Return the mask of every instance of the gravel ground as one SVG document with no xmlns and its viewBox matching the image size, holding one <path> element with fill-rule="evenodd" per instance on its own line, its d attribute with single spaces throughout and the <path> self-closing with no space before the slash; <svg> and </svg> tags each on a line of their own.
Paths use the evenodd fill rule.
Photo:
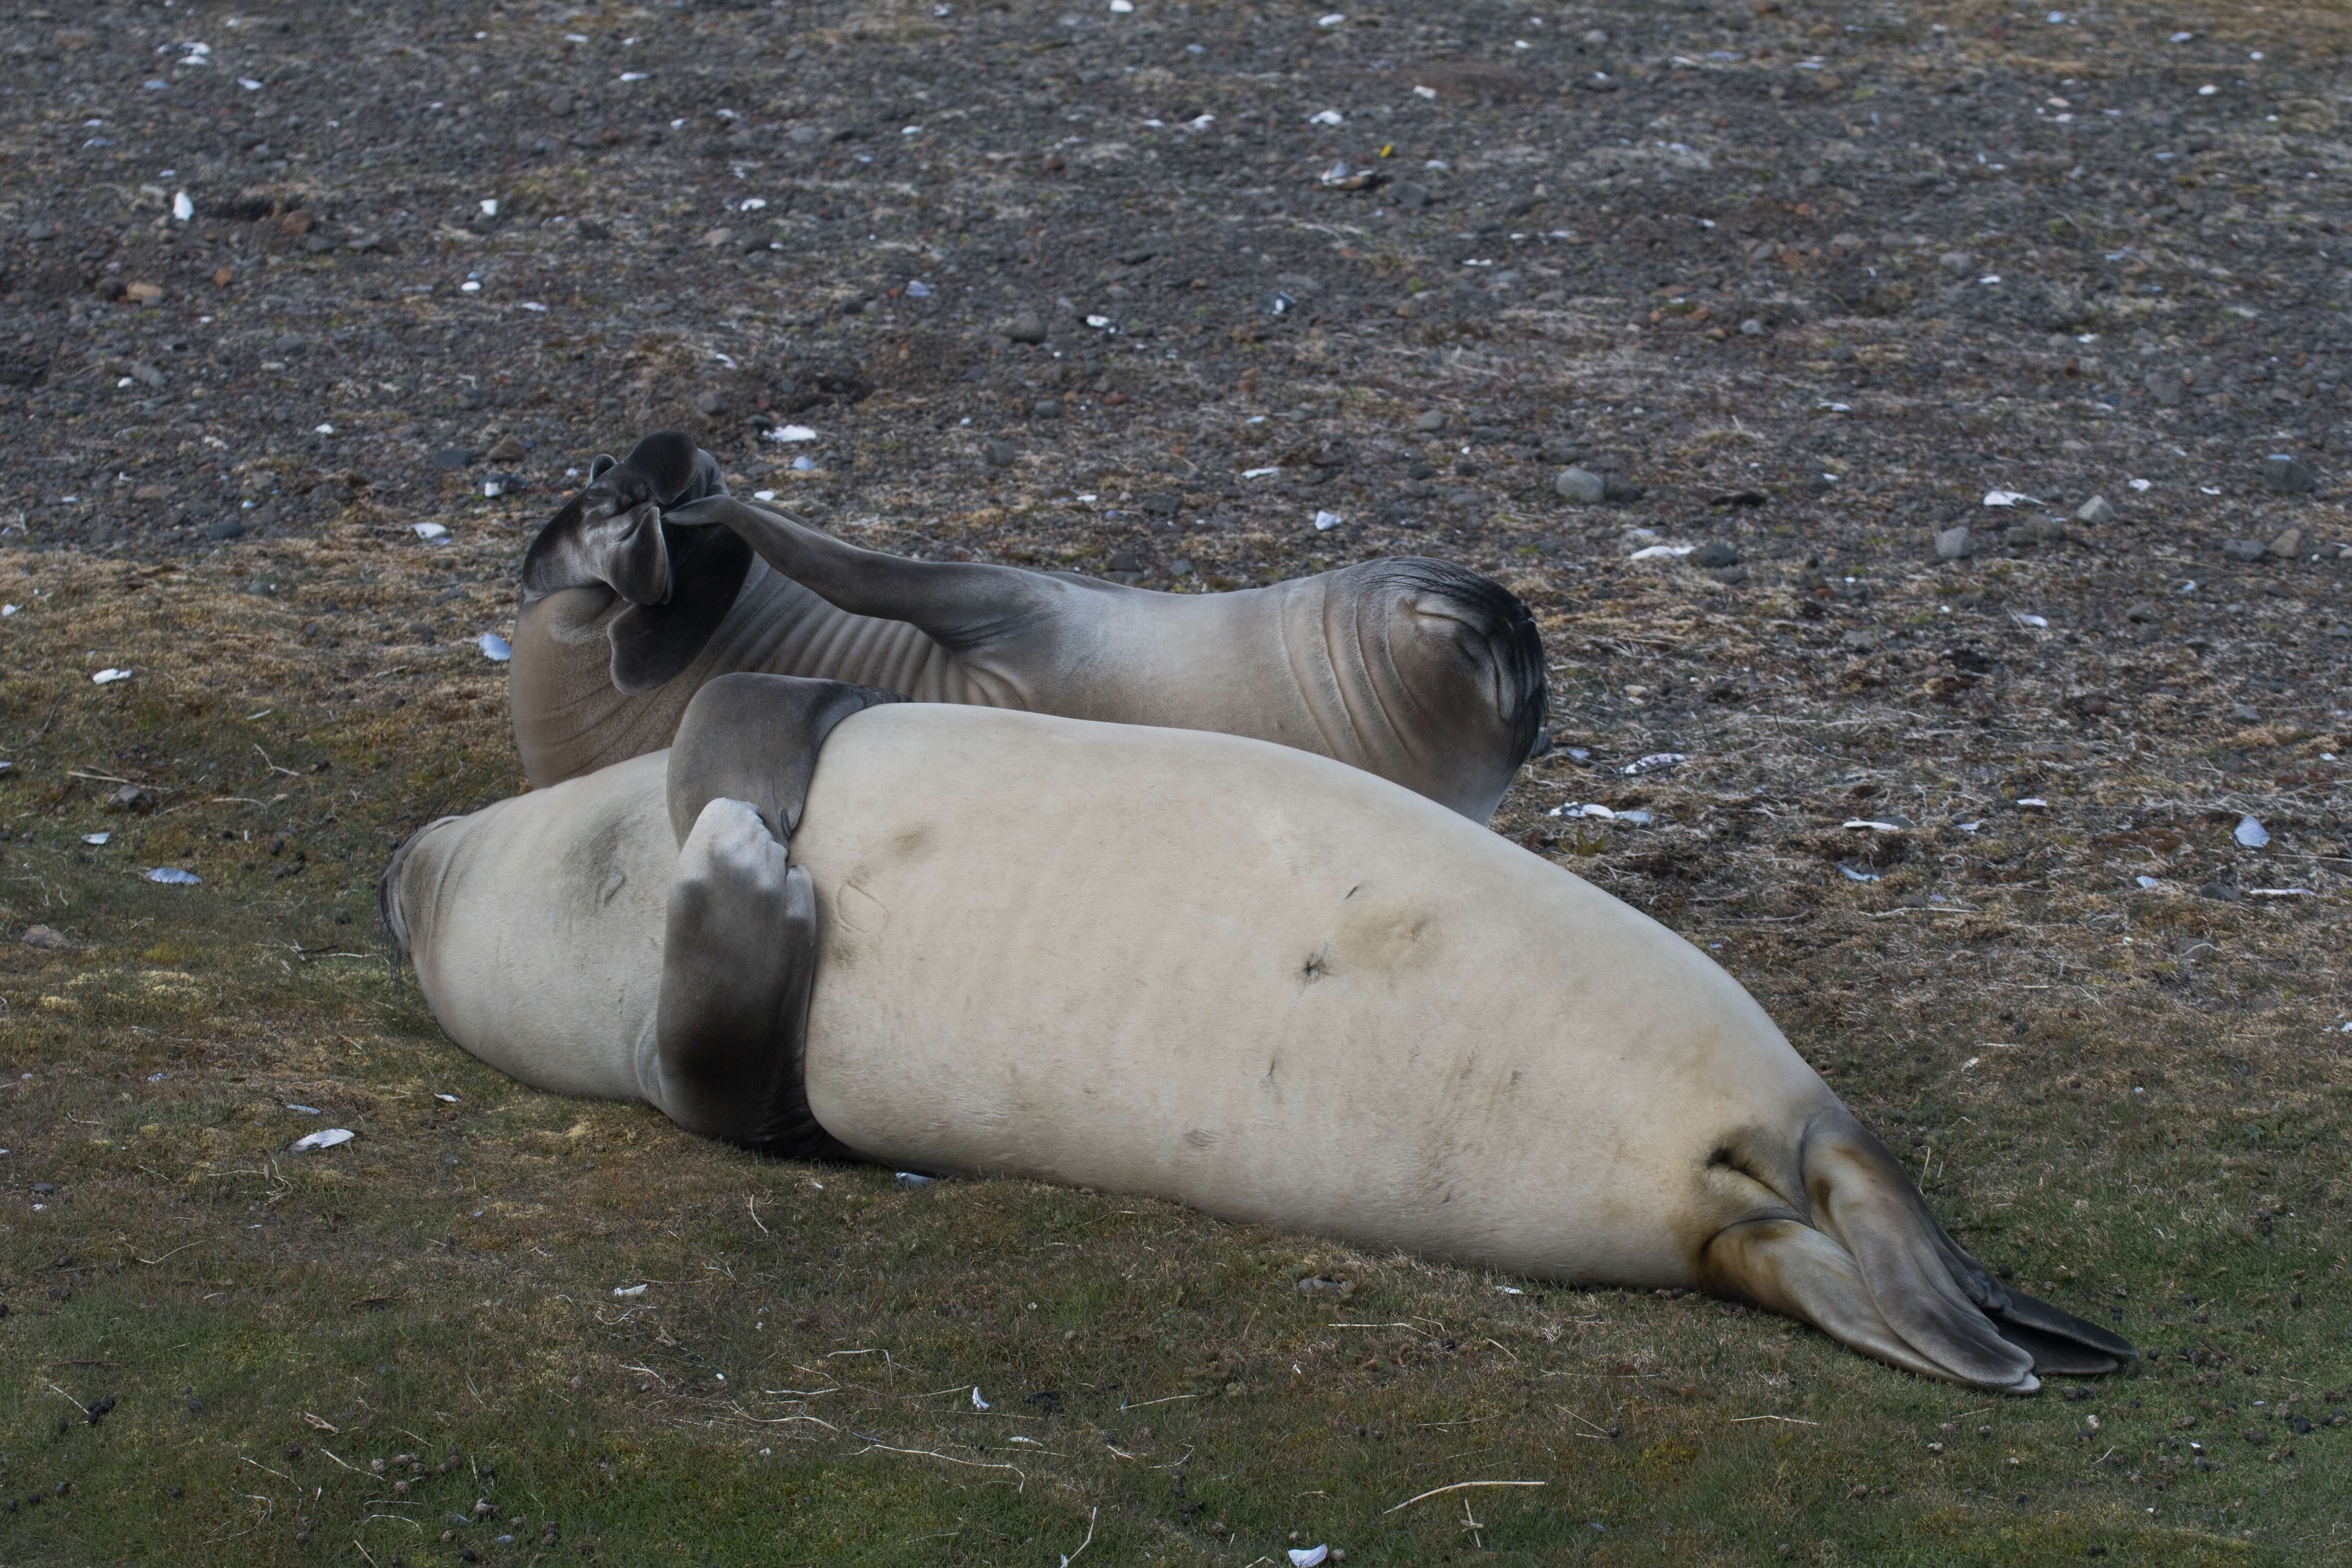
<svg viewBox="0 0 2352 1568">
<path fill-rule="evenodd" d="M 722 456 L 732 478 L 868 542 L 921 554 L 1066 565 L 1174 589 L 1223 588 L 1389 552 L 1448 555 L 1505 578 L 1535 605 L 1551 643 L 1558 731 L 1603 762 L 1708 745 L 1765 761 L 1770 713 L 1829 702 L 1892 708 L 1937 739 L 1889 789 L 1959 818 L 2025 795 L 2051 770 L 2158 746 L 2204 810 L 2299 816 L 2333 854 L 2352 550 L 2337 477 L 2351 428 L 2341 109 L 2332 13 L 2219 34 L 2136 9 L 2114 20 L 1963 6 L 1900 12 L 1690 5 L 1348 16 L 1233 5 L 1057 14 L 958 6 L 402 7 L 332 19 L 139 5 L 19 11 L 6 24 L 0 419 L 12 462 L 0 542 L 194 563 L 283 597 L 326 646 L 468 639 L 512 612 L 503 566 L 593 453 L 675 424 Z M 374 552 L 414 605 L 308 581 L 287 540 Z M 2322 866 L 2272 876 L 2207 830 L 2185 885 L 2324 881 Z"/>
</svg>

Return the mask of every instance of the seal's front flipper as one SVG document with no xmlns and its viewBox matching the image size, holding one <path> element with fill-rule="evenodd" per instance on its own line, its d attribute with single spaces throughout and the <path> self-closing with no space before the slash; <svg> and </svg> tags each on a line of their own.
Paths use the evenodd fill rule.
<svg viewBox="0 0 2352 1568">
<path fill-rule="evenodd" d="M 835 724 L 866 707 L 902 700 L 889 692 L 835 681 L 736 671 L 706 683 L 688 705 L 671 747 L 667 776 L 667 802 L 674 830 L 683 846 L 714 799 L 747 802 L 771 835 L 783 841 L 796 829 L 821 748 Z"/>
<path fill-rule="evenodd" d="M 751 805 L 715 798 L 699 814 L 680 852 L 668 902 L 653 1059 L 640 1063 L 640 1083 L 648 1099 L 688 1130 L 783 1157 L 837 1157 L 842 1152 L 816 1123 L 807 1105 L 803 1078 L 807 1013 L 817 952 L 814 887 Z"/>
<path fill-rule="evenodd" d="M 680 849 L 667 910 L 654 1056 L 639 1068 L 646 1095 L 683 1127 L 771 1153 L 832 1156 L 845 1152 L 818 1128 L 807 1106 L 803 1075 L 807 1010 L 816 953 L 815 898 L 806 872 L 787 863 L 789 837 L 797 826 L 822 746 L 835 723 L 869 706 L 899 700 L 889 693 L 830 681 L 738 672 L 707 683 L 688 706 L 670 751 L 667 801 Z"/>
<path fill-rule="evenodd" d="M 1038 573 L 988 563 L 915 561 L 848 544 L 787 515 L 726 496 L 665 510 L 665 525 L 679 528 L 722 526 L 745 540 L 769 564 L 849 614 L 906 622 L 917 626 L 951 654 L 967 655 L 1001 642 L 1046 609 L 1052 581 Z"/>
</svg>

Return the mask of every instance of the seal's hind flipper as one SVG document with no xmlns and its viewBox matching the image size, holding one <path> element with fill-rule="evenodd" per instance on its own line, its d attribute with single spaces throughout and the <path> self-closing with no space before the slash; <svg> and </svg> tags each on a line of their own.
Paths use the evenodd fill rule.
<svg viewBox="0 0 2352 1568">
<path fill-rule="evenodd" d="M 2038 1385 L 2025 1357 L 2003 1342 L 1979 1315 L 1983 1330 L 1925 1354 L 1906 1332 L 1888 1321 L 1859 1262 L 1833 1238 L 1791 1217 L 1751 1220 L 1724 1229 L 1708 1243 L 1703 1261 L 1705 1289 L 1811 1324 L 1843 1343 L 1901 1369 L 1933 1377 L 2010 1392 L 2030 1392 Z"/>
<path fill-rule="evenodd" d="M 843 1151 L 819 1127 L 807 1105 L 803 1079 L 807 1014 L 816 957 L 815 904 L 812 882 L 750 805 L 724 798 L 709 802 L 685 839 L 668 898 L 654 1059 L 640 1068 L 646 1095 L 682 1127 L 766 1153 L 836 1158 Z"/>
<path fill-rule="evenodd" d="M 2122 1361 L 2137 1358 L 2137 1349 L 2118 1335 L 2053 1305 L 2001 1287 L 2000 1300 L 1987 1309 L 2000 1336 L 2032 1356 L 2036 1373 L 2056 1375 L 2096 1375 L 2115 1372 Z"/>
<path fill-rule="evenodd" d="M 591 481 L 532 539 L 520 574 L 526 606 L 561 590 L 604 585 L 628 604 L 610 627 L 612 680 L 625 694 L 640 695 L 668 682 L 692 663 L 733 605 L 750 572 L 751 552 L 740 544 L 698 531 L 667 529 L 661 509 L 725 496 L 726 485 L 715 459 L 681 432 L 665 431 L 644 437 L 619 463 L 602 454 L 591 464 Z"/>
<path fill-rule="evenodd" d="M 2006 1289 L 1943 1232 L 1893 1156 L 1840 1105 L 1808 1124 L 1782 1180 L 1754 1178 L 1781 1201 L 1756 1217 L 1729 1226 L 1702 1247 L 1697 1267 L 1706 1288 L 1808 1321 L 1841 1341 L 1894 1364 L 1947 1380 L 2006 1392 L 2027 1393 L 2039 1386 L 2037 1373 L 2087 1374 L 2110 1371 L 2137 1351 L 2107 1331 Z M 1775 1161 L 1750 1161 L 1768 1173 Z"/>
<path fill-rule="evenodd" d="M 821 747 L 835 724 L 867 707 L 901 700 L 892 693 L 842 682 L 736 671 L 704 685 L 685 710 L 669 754 L 667 797 L 674 830 L 683 846 L 712 800 L 723 798 L 750 803 L 773 837 L 785 841 L 797 827 Z"/>
<path fill-rule="evenodd" d="M 726 497 L 667 510 L 665 523 L 676 527 L 723 526 L 746 541 L 771 565 L 846 613 L 912 624 L 951 654 L 967 655 L 997 643 L 1027 624 L 1046 605 L 1053 579 L 1025 569 L 980 563 L 916 561 L 849 544 L 782 512 Z"/>
<path fill-rule="evenodd" d="M 667 550 L 667 591 L 661 601 L 638 599 L 623 591 L 631 603 L 609 626 L 611 679 L 615 689 L 632 697 L 653 691 L 680 675 L 696 659 L 732 607 L 751 568 L 751 550 L 737 537 L 720 531 L 696 532 L 656 529 Z"/>
</svg>

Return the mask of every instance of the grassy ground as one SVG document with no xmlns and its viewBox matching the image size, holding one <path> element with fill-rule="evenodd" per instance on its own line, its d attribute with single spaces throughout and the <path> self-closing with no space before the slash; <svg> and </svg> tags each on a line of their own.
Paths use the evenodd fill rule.
<svg viewBox="0 0 2352 1568">
<path fill-rule="evenodd" d="M 73 945 L 0 947 L 0 1063 L 5 1065 L 0 1562 L 739 1563 L 1253 1563 L 1328 1542 L 1352 1563 L 1708 1562 L 2310 1561 L 2344 1551 L 2352 1429 L 2326 1426 L 2352 1381 L 2343 1303 L 2347 1078 L 2336 1047 L 2341 900 L 2117 898 L 2075 886 L 2067 840 L 2021 849 L 2036 876 L 1988 879 L 1947 913 L 1921 899 L 1922 855 L 1863 885 L 1772 877 L 1805 827 L 1706 827 L 1720 792 L 1759 769 L 1836 777 L 1933 721 L 1837 699 L 1713 721 L 1712 763 L 1649 791 L 1670 868 L 1572 837 L 1553 851 L 1712 946 L 1916 1170 L 1955 1234 L 2022 1283 L 2164 1353 L 2104 1383 L 2000 1402 L 1895 1373 L 1782 1320 L 1710 1301 L 1566 1289 L 1215 1224 L 1160 1203 L 990 1181 L 901 1186 L 888 1171 L 774 1164 L 680 1135 L 653 1112 L 533 1094 L 464 1058 L 383 963 L 371 899 L 380 862 L 409 826 L 517 788 L 499 671 L 467 639 L 501 619 L 522 514 L 472 518 L 455 545 L 425 545 L 361 507 L 325 534 L 165 570 L 58 554 L 0 557 L 6 622 L 0 910 L 11 935 L 44 924 Z M 2193 750 L 2027 765 L 2044 790 L 2156 791 Z M 1695 591 L 1653 573 L 1582 612 L 1589 636 L 1689 613 Z M 1564 763 L 1534 769 L 1499 823 L 1517 836 L 1560 787 Z M 329 1152 L 289 1153 L 297 1136 L 331 1125 L 358 1136 Z M 337 631 L 313 630 L 293 601 L 340 605 Z M 153 795 L 145 812 L 107 807 L 125 783 Z M 201 886 L 153 885 L 141 871 L 188 868 Z"/>
</svg>

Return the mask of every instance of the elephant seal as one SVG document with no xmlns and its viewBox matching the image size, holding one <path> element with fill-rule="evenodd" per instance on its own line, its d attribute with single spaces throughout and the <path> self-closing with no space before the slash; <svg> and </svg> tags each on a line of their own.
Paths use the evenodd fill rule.
<svg viewBox="0 0 2352 1568">
<path fill-rule="evenodd" d="M 1483 822 L 1537 745 L 1547 697 L 1540 638 L 1526 605 L 1498 584 L 1448 562 L 1391 557 L 1248 591 L 1183 595 L 1001 565 L 914 561 L 849 545 L 784 514 L 728 496 L 715 463 L 681 433 L 648 436 L 618 465 L 601 458 L 588 487 L 551 521 L 528 550 L 509 677 L 518 751 L 533 784 L 547 785 L 667 744 L 687 705 L 706 682 L 734 670 L 824 678 L 887 689 L 917 701 L 1013 708 L 1083 719 L 1237 733 L 1318 752 L 1383 776 Z"/>
<path fill-rule="evenodd" d="M 2137 1352 L 2114 1334 L 2005 1288 L 1942 1232 L 1889 1152 L 1864 1130 L 1738 984 L 1687 942 L 1558 867 L 1387 781 L 1305 752 L 1244 738 L 890 700 L 834 684 L 737 673 L 711 682 L 693 700 L 673 748 L 426 826 L 402 846 L 381 886 L 385 918 L 444 1028 L 481 1060 L 541 1089 L 652 1102 L 687 1128 L 778 1154 L 845 1153 L 904 1168 L 1001 1173 L 1176 1199 L 1212 1214 L 1566 1281 L 1696 1289 L 1786 1313 L 1898 1368 L 2021 1393 L 2042 1373 L 2097 1373 Z"/>
</svg>

